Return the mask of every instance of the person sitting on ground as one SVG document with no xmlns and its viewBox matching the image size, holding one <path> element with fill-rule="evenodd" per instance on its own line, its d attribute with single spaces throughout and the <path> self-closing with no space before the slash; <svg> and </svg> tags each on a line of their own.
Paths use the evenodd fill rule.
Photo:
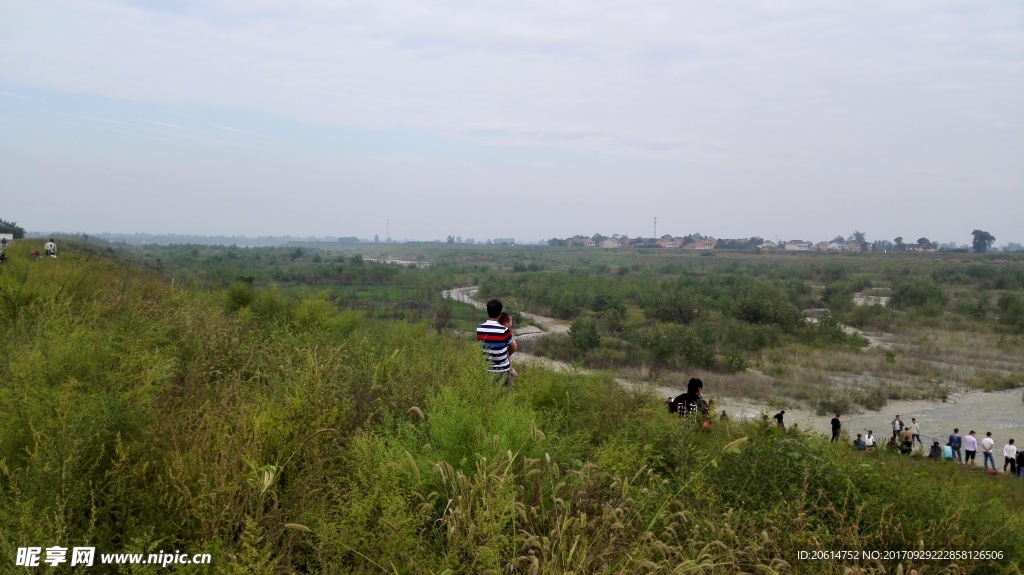
<svg viewBox="0 0 1024 575">
<path fill-rule="evenodd" d="M 876 440 L 873 434 L 873 430 L 868 430 L 867 434 L 865 438 L 865 449 L 869 451 L 875 450 L 874 449 L 876 442 Z"/>
<path fill-rule="evenodd" d="M 932 445 L 929 453 L 928 458 L 934 460 L 938 460 L 942 458 L 942 449 L 939 440 L 935 439 Z"/>
<path fill-rule="evenodd" d="M 856 438 L 853 442 L 854 446 L 859 450 L 866 450 L 865 442 L 862 438 L 862 434 L 858 433 Z"/>
<path fill-rule="evenodd" d="M 677 412 L 677 407 L 673 397 L 669 396 L 665 402 L 668 408 L 669 414 L 673 414 Z"/>
<path fill-rule="evenodd" d="M 510 333 L 512 332 L 512 315 L 505 311 L 502 311 L 498 318 L 498 323 L 509 329 Z M 508 355 L 509 361 L 517 349 L 517 344 L 513 338 L 509 347 Z M 514 378 L 518 376 L 517 371 L 509 364 L 509 377 Z"/>
<path fill-rule="evenodd" d="M 57 249 L 55 244 L 53 238 L 50 238 L 50 240 L 44 244 L 44 250 L 46 255 L 51 257 L 56 258 L 57 254 Z"/>
</svg>

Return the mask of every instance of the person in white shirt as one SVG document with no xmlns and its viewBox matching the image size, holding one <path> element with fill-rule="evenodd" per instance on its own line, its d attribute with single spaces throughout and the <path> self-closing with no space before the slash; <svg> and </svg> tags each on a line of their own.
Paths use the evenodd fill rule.
<svg viewBox="0 0 1024 575">
<path fill-rule="evenodd" d="M 1014 439 L 1011 438 L 1006 446 L 1004 446 L 1003 451 L 1005 459 L 1004 464 L 1004 474 L 1007 470 L 1007 466 L 1009 466 L 1009 471 L 1011 475 L 1016 475 L 1016 460 L 1017 448 L 1014 444 Z"/>
<path fill-rule="evenodd" d="M 909 428 L 912 435 L 912 440 L 917 443 L 923 448 L 923 443 L 921 439 L 920 432 L 920 427 L 917 422 L 916 418 L 912 418 Z"/>
<path fill-rule="evenodd" d="M 50 240 L 44 244 L 45 255 L 56 258 L 57 253 L 57 249 L 55 244 L 53 238 L 50 238 Z"/>
<path fill-rule="evenodd" d="M 868 430 L 868 433 L 864 440 L 866 450 L 873 450 L 875 443 L 875 438 L 872 430 Z"/>
<path fill-rule="evenodd" d="M 993 471 L 996 469 L 993 452 L 994 446 L 994 441 L 991 436 L 992 436 L 992 432 L 986 432 L 986 436 L 981 443 L 983 454 L 983 464 L 986 471 L 987 471 L 989 462 L 991 462 Z"/>
<path fill-rule="evenodd" d="M 963 444 L 965 452 L 965 459 L 964 464 L 973 466 L 974 463 L 978 445 L 974 430 L 971 430 L 963 439 Z"/>
</svg>

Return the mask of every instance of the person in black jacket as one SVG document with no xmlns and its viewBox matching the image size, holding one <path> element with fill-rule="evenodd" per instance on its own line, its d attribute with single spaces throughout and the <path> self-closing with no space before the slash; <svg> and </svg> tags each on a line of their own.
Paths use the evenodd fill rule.
<svg viewBox="0 0 1024 575">
<path fill-rule="evenodd" d="M 830 442 L 836 442 L 839 436 L 842 425 L 840 419 L 840 414 L 836 413 L 834 418 L 831 421 L 832 436 Z"/>
<path fill-rule="evenodd" d="M 674 403 L 681 418 L 682 417 L 699 412 L 706 417 L 710 412 L 710 404 L 702 398 L 703 384 L 702 380 L 695 378 L 691 378 L 687 385 L 687 392 L 676 397 Z"/>
</svg>

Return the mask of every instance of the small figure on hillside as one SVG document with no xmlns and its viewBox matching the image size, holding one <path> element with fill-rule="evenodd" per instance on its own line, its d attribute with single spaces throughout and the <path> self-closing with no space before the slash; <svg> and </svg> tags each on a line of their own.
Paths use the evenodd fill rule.
<svg viewBox="0 0 1024 575">
<path fill-rule="evenodd" d="M 1016 475 L 1016 457 L 1018 450 L 1014 443 L 1014 439 L 1010 438 L 1008 444 L 1003 448 L 1004 458 L 1005 458 L 1003 471 L 1006 472 L 1008 466 L 1010 475 Z"/>
<path fill-rule="evenodd" d="M 781 411 L 773 416 L 776 421 L 777 426 L 785 430 L 784 418 L 785 410 L 781 410 Z"/>
<path fill-rule="evenodd" d="M 676 397 L 674 401 L 678 414 L 682 417 L 699 412 L 705 417 L 709 415 L 710 411 L 710 404 L 702 398 L 703 386 L 703 382 L 698 378 L 692 378 L 688 381 L 687 388 L 687 392 Z"/>
<path fill-rule="evenodd" d="M 962 443 L 962 439 L 959 433 L 959 429 L 955 427 L 953 433 L 949 437 L 947 443 L 952 450 L 954 456 L 957 462 L 961 464 L 963 463 L 961 451 Z"/>
<path fill-rule="evenodd" d="M 969 465 L 973 467 L 975 460 L 978 444 L 974 430 L 971 430 L 967 435 L 963 437 L 963 445 L 965 453 L 964 464 Z"/>
<path fill-rule="evenodd" d="M 991 461 L 991 468 L 994 472 L 996 468 L 994 461 L 994 442 L 991 432 L 986 432 L 986 437 L 982 440 L 983 464 L 985 471 L 989 469 L 988 465 Z"/>
<path fill-rule="evenodd" d="M 892 438 L 896 439 L 904 427 L 904 423 L 900 418 L 900 414 L 897 414 L 894 419 L 891 423 L 892 429 Z"/>
<path fill-rule="evenodd" d="M 498 322 L 503 326 L 509 329 L 510 333 L 512 332 L 512 316 L 508 312 L 502 311 L 499 317 Z M 517 348 L 517 344 L 513 337 L 508 354 L 510 360 Z M 517 377 L 517 371 L 509 364 L 509 373 L 511 378 Z"/>
<path fill-rule="evenodd" d="M 726 410 L 723 409 L 719 419 L 722 423 L 728 420 L 728 416 L 727 415 Z"/>
<path fill-rule="evenodd" d="M 7 246 L 7 238 L 0 238 L 0 263 L 5 263 L 7 260 L 6 252 Z"/>
<path fill-rule="evenodd" d="M 497 382 L 508 388 L 512 383 L 509 356 L 512 352 L 516 351 L 517 345 L 509 328 L 500 324 L 498 320 L 503 310 L 503 305 L 500 300 L 492 299 L 486 305 L 489 320 L 477 326 L 476 331 L 477 340 L 481 343 L 485 354 L 490 363 L 488 370 L 493 376 Z"/>
<path fill-rule="evenodd" d="M 57 258 L 57 247 L 52 237 L 50 240 L 44 244 L 44 250 L 46 255 L 53 258 Z"/>
<path fill-rule="evenodd" d="M 831 420 L 831 424 L 832 436 L 830 442 L 836 442 L 839 436 L 842 425 L 840 419 L 840 414 L 836 413 L 834 418 Z M 860 435 L 858 433 L 858 438 Z"/>
<path fill-rule="evenodd" d="M 873 434 L 873 430 L 868 430 L 867 434 L 865 438 L 865 449 L 870 451 L 874 449 L 876 442 L 876 440 Z"/>
<path fill-rule="evenodd" d="M 866 444 L 861 434 L 858 433 L 856 438 L 853 442 L 853 445 L 859 450 L 866 450 Z"/>
<path fill-rule="evenodd" d="M 942 456 L 942 449 L 939 440 L 935 439 L 932 445 L 929 453 L 928 458 L 934 460 L 939 460 Z"/>
<path fill-rule="evenodd" d="M 923 447 L 923 443 L 921 439 L 920 432 L 920 427 L 917 422 L 916 418 L 912 418 L 911 423 L 909 426 L 909 429 L 912 435 L 912 439 L 917 443 Z"/>
</svg>

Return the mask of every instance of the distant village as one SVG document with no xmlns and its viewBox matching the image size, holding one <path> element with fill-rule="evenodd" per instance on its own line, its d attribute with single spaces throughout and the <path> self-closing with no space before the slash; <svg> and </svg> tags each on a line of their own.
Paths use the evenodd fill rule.
<svg viewBox="0 0 1024 575">
<path fill-rule="evenodd" d="M 617 234 L 606 236 L 599 234 L 588 236 L 577 235 L 564 239 L 554 238 L 547 241 L 548 245 L 555 246 L 591 248 L 655 248 L 689 250 L 737 249 L 839 252 L 889 251 L 912 252 L 934 252 L 943 249 L 962 249 L 967 246 L 941 245 L 922 237 L 915 242 L 904 242 L 900 236 L 892 242 L 885 240 L 867 242 L 864 234 L 858 232 L 847 238 L 838 236 L 830 240 L 815 242 L 799 239 L 775 242 L 758 237 L 731 239 L 716 238 L 699 234 L 692 234 L 680 237 L 667 234 L 657 238 L 629 237 Z"/>
</svg>

